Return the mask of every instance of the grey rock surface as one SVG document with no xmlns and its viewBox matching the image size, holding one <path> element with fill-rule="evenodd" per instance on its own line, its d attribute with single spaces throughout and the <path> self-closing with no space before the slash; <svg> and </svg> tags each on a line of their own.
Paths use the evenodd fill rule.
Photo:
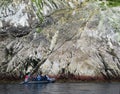
<svg viewBox="0 0 120 94">
<path fill-rule="evenodd" d="M 45 16 L 44 22 L 41 25 L 40 31 L 37 26 L 37 19 L 34 13 L 30 11 L 24 10 L 23 14 L 20 13 L 18 16 L 20 16 L 19 20 L 13 24 L 13 20 L 9 19 L 10 15 L 6 17 L 0 15 L 1 19 L 0 24 L 1 29 L 0 30 L 0 73 L 12 73 L 18 75 L 18 76 L 23 75 L 28 72 L 35 68 L 38 64 L 40 65 L 37 71 L 38 72 L 42 71 L 43 74 L 47 74 L 53 76 L 59 76 L 64 74 L 66 76 L 72 75 L 80 77 L 86 76 L 87 77 L 102 77 L 108 79 L 119 78 L 120 74 L 120 45 L 119 43 L 120 39 L 119 35 L 120 29 L 120 7 L 112 8 L 107 8 L 103 11 L 97 2 L 85 2 L 77 8 L 72 9 L 66 8 L 68 9 L 60 9 L 56 11 L 48 16 Z M 18 12 L 22 10 L 23 7 L 27 7 L 30 5 L 24 5 L 24 2 L 22 6 L 18 5 Z M 31 18 L 26 18 L 31 13 Z M 12 22 L 6 23 L 8 19 Z M 47 59 L 43 62 L 40 62 L 45 58 Z M 14 16 L 18 14 L 16 12 Z"/>
</svg>

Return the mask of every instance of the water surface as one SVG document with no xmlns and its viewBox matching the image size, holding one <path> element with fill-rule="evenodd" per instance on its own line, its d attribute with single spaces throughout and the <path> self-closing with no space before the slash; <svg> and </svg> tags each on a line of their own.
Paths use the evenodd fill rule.
<svg viewBox="0 0 120 94">
<path fill-rule="evenodd" d="M 120 94 L 120 82 L 116 82 L 112 83 L 57 83 L 41 84 L 31 84 L 27 85 L 13 84 L 0 84 L 0 94 Z"/>
</svg>

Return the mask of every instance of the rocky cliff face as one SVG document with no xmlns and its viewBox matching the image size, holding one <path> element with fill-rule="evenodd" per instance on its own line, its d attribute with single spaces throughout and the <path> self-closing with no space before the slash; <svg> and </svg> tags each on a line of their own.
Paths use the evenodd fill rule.
<svg viewBox="0 0 120 94">
<path fill-rule="evenodd" d="M 38 25 L 37 17 L 34 12 L 30 1 L 25 0 L 20 3 L 13 2 L 14 6 L 10 5 L 6 8 L 0 10 L 0 51 L 0 68 L 1 78 L 5 73 L 5 76 L 16 76 L 24 75 L 26 72 L 35 70 L 38 72 L 42 71 L 43 74 L 46 74 L 60 78 L 69 78 L 69 77 L 83 80 L 88 79 L 88 80 L 93 79 L 115 79 L 113 78 L 119 79 L 120 73 L 120 52 L 119 54 L 120 46 L 119 42 L 120 40 L 119 34 L 120 30 L 120 7 L 113 8 L 109 8 L 105 6 L 101 6 L 98 2 L 92 2 L 78 1 L 70 1 L 64 0 L 65 3 L 63 4 L 57 0 L 56 5 L 60 7 L 55 7 L 53 4 L 46 0 L 43 2 L 46 2 L 44 6 L 49 7 L 47 8 L 43 7 L 44 21 L 41 25 Z M 52 12 L 45 12 L 49 10 L 52 10 Z M 65 4 L 70 5 L 66 7 Z M 64 9 L 61 6 L 64 5 Z M 6 11 L 9 10 L 11 11 Z M 49 13 L 47 14 L 44 13 Z"/>
</svg>

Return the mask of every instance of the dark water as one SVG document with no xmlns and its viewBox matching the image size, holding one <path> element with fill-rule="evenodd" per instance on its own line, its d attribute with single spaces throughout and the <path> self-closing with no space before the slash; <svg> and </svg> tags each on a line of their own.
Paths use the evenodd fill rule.
<svg viewBox="0 0 120 94">
<path fill-rule="evenodd" d="M 0 84 L 0 94 L 120 94 L 120 83 L 118 82 L 119 83 L 115 82 L 117 83 L 58 83 L 42 84 L 31 84 L 27 85 L 11 84 Z"/>
</svg>

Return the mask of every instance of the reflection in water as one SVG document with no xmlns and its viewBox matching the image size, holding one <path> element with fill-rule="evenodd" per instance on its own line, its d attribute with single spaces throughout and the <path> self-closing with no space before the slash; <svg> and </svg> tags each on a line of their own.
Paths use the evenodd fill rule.
<svg viewBox="0 0 120 94">
<path fill-rule="evenodd" d="M 42 84 L 28 84 L 28 85 L 24 85 L 23 91 L 24 91 L 24 93 L 22 93 L 23 94 L 25 93 L 25 94 L 39 94 L 46 87 L 47 84 L 42 85 Z M 18 93 L 19 94 L 19 93 Z M 21 94 L 21 93 L 20 94 Z"/>
<path fill-rule="evenodd" d="M 30 84 L 26 85 L 12 84 L 0 84 L 0 94 L 120 94 L 120 83 L 52 83 L 48 84 Z"/>
</svg>

